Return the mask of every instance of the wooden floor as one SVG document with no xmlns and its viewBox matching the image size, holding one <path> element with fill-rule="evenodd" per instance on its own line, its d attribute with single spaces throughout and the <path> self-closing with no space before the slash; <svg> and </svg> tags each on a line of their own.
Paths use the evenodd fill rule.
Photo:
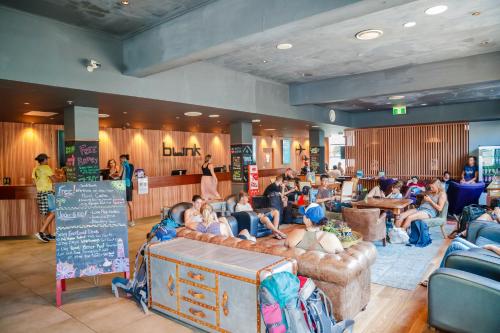
<svg viewBox="0 0 500 333">
<path fill-rule="evenodd" d="M 44 244 L 30 238 L 0 239 L 0 332 L 49 332 L 53 333 L 60 332 L 69 333 L 110 332 L 131 333 L 146 332 L 177 333 L 200 332 L 196 329 L 153 313 L 146 316 L 134 302 L 125 298 L 116 299 L 111 292 L 110 283 L 113 276 L 102 276 L 97 279 L 89 278 L 68 280 L 68 291 L 63 294 L 63 307 L 55 308 L 55 243 Z M 382 332 L 430 332 L 426 325 L 427 313 L 427 290 L 419 285 L 413 292 L 372 284 L 371 299 L 366 310 L 355 317 L 355 333 Z M 137 226 L 129 231 L 130 257 L 134 258 L 136 249 L 143 243 L 145 235 L 158 218 L 148 218 L 137 222 Z M 446 242 L 433 262 L 434 266 L 429 273 L 438 265 L 448 242 Z"/>
</svg>

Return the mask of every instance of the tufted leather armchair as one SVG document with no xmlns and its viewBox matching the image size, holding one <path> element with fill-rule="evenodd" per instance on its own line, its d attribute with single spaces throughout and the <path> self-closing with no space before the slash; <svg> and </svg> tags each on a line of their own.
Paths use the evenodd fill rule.
<svg viewBox="0 0 500 333">
<path fill-rule="evenodd" d="M 177 233 L 178 236 L 221 245 L 296 259 L 298 266 L 298 274 L 312 278 L 318 287 L 327 294 L 333 303 L 335 318 L 339 320 L 352 318 L 367 306 L 370 296 L 370 266 L 375 262 L 376 252 L 374 245 L 368 242 L 361 242 L 338 254 L 328 254 L 316 251 L 308 251 L 297 248 L 290 248 L 283 246 L 281 241 L 278 246 L 275 240 L 270 241 L 264 240 L 257 243 L 245 240 L 201 233 L 184 228 L 180 228 Z"/>
<path fill-rule="evenodd" d="M 382 240 L 384 247 L 386 244 L 386 213 L 380 215 L 381 210 L 377 208 L 361 209 L 344 207 L 342 210 L 343 219 L 351 229 L 362 234 L 364 241 L 371 241 Z"/>
</svg>

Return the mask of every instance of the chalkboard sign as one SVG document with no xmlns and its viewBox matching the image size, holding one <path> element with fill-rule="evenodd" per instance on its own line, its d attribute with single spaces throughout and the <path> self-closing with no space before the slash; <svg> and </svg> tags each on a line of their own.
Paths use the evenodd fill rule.
<svg viewBox="0 0 500 333">
<path fill-rule="evenodd" d="M 325 155 L 324 151 L 325 151 L 324 147 L 316 146 L 312 147 L 310 147 L 310 168 L 311 172 L 318 174 L 325 172 Z"/>
<path fill-rule="evenodd" d="M 125 184 L 123 180 L 116 181 L 56 183 L 56 231 L 57 235 L 56 248 L 56 276 L 57 280 L 129 271 L 127 219 L 125 193 Z"/>
<path fill-rule="evenodd" d="M 65 144 L 66 166 L 65 170 L 68 181 L 77 181 L 81 182 L 88 181 L 95 181 L 99 180 L 99 156 L 98 141 L 67 141 Z"/>
<path fill-rule="evenodd" d="M 231 145 L 231 169 L 232 181 L 238 183 L 246 183 L 248 180 L 248 166 L 253 164 L 252 144 L 238 144 L 234 145 Z"/>
</svg>

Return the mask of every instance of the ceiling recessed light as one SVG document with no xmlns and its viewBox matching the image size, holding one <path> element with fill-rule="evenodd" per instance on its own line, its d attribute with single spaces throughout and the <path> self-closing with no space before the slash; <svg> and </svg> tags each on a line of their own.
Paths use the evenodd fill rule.
<svg viewBox="0 0 500 333">
<path fill-rule="evenodd" d="M 313 128 L 317 128 L 321 126 L 315 125 L 310 126 Z"/>
<path fill-rule="evenodd" d="M 30 111 L 25 113 L 24 114 L 24 115 L 31 116 L 46 117 L 50 117 L 58 114 L 55 112 L 37 111 Z"/>
<path fill-rule="evenodd" d="M 481 13 L 479 11 L 475 11 L 470 14 L 473 16 L 479 16 Z"/>
<path fill-rule="evenodd" d="M 259 123 L 259 127 L 262 127 L 264 125 L 260 124 Z"/>
<path fill-rule="evenodd" d="M 67 100 L 67 104 L 70 105 L 74 104 L 73 103 L 73 101 L 71 100 Z"/>
<path fill-rule="evenodd" d="M 305 77 L 311 77 L 314 75 L 311 73 L 302 73 L 302 76 Z"/>
<path fill-rule="evenodd" d="M 390 100 L 398 100 L 403 99 L 406 97 L 403 95 L 394 95 L 387 98 Z"/>
<path fill-rule="evenodd" d="M 416 22 L 414 21 L 409 21 L 411 22 L 407 22 L 402 25 L 406 28 L 410 28 L 416 26 Z"/>
<path fill-rule="evenodd" d="M 212 114 L 207 117 L 212 118 L 217 118 L 221 116 L 217 114 L 216 114 Z"/>
<path fill-rule="evenodd" d="M 290 43 L 281 43 L 276 46 L 278 48 L 276 49 L 285 50 L 290 49 L 294 46 Z"/>
<path fill-rule="evenodd" d="M 217 123 L 221 123 L 220 119 L 219 121 L 218 119 Z"/>
<path fill-rule="evenodd" d="M 193 117 L 200 116 L 203 114 L 200 112 L 193 111 L 189 112 L 185 112 L 184 115 L 186 116 Z"/>
<path fill-rule="evenodd" d="M 258 119 L 254 119 L 253 118 L 252 123 L 258 123 L 262 120 Z"/>
<path fill-rule="evenodd" d="M 370 108 L 366 109 L 369 111 L 372 109 Z"/>
<path fill-rule="evenodd" d="M 178 116 L 174 117 L 177 119 L 180 119 L 180 117 Z"/>
<path fill-rule="evenodd" d="M 378 29 L 367 29 L 369 30 L 364 30 L 357 33 L 356 33 L 355 37 L 360 40 L 370 40 L 378 38 L 382 36 L 383 35 L 383 31 Z"/>
<path fill-rule="evenodd" d="M 97 115 L 99 116 L 97 117 L 102 118 L 107 118 L 111 116 L 109 114 L 101 113 Z"/>
<path fill-rule="evenodd" d="M 267 131 L 274 131 L 277 129 L 271 128 L 268 128 L 263 130 Z"/>
<path fill-rule="evenodd" d="M 419 105 L 423 106 L 427 106 L 429 104 L 425 103 L 422 103 Z"/>
<path fill-rule="evenodd" d="M 28 102 L 24 102 L 24 105 L 30 105 L 30 103 Z"/>
<path fill-rule="evenodd" d="M 429 8 L 425 10 L 425 14 L 430 15 L 437 15 L 442 13 L 446 11 L 449 8 L 445 5 L 438 5 Z"/>
<path fill-rule="evenodd" d="M 129 5 L 129 1 L 127 0 L 121 0 L 120 3 L 125 6 L 128 5 Z"/>
<path fill-rule="evenodd" d="M 491 43 L 487 40 L 484 40 L 480 42 L 479 45 L 482 46 L 487 46 Z"/>
<path fill-rule="evenodd" d="M 127 114 L 128 112 L 127 111 L 123 111 L 123 114 Z"/>
<path fill-rule="evenodd" d="M 268 63 L 268 60 L 264 60 L 261 62 L 265 63 Z"/>
</svg>

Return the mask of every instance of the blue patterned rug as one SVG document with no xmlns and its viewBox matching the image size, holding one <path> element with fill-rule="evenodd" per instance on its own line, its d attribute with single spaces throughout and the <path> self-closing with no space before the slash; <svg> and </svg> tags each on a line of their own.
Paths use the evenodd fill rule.
<svg viewBox="0 0 500 333">
<path fill-rule="evenodd" d="M 400 289 L 410 290 L 414 290 L 421 281 L 431 262 L 438 252 L 444 241 L 439 227 L 433 227 L 430 231 L 432 242 L 429 246 L 423 248 L 413 247 L 409 247 L 403 244 L 392 244 L 388 243 L 386 247 L 383 247 L 381 242 L 375 242 L 377 250 L 377 258 L 374 264 L 371 268 L 371 282 L 382 285 Z M 446 235 L 453 230 L 455 226 L 447 224 L 445 228 Z"/>
</svg>

